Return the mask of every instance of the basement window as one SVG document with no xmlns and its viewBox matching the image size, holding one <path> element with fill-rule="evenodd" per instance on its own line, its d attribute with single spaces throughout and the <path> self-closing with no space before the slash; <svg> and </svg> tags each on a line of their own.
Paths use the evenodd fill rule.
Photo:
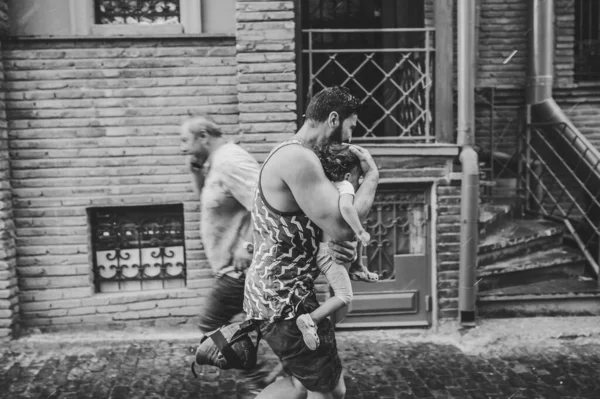
<svg viewBox="0 0 600 399">
<path fill-rule="evenodd" d="M 180 288 L 186 286 L 186 269 L 183 214 L 183 204 L 175 205 L 91 208 L 89 212 L 92 234 L 94 284 L 97 292 L 143 291 L 150 290 Z"/>
<path fill-rule="evenodd" d="M 70 3 L 71 24 L 72 33 L 78 35 L 109 36 L 146 36 L 188 34 L 197 34 L 202 32 L 201 4 L 200 0 L 77 0 Z"/>
<path fill-rule="evenodd" d="M 160 0 L 147 1 L 139 0 L 127 1 L 117 0 L 95 0 L 95 9 L 94 11 L 96 24 L 107 24 L 111 25 L 118 24 L 140 24 L 149 25 L 180 24 L 180 7 L 179 0 L 168 1 Z"/>
</svg>

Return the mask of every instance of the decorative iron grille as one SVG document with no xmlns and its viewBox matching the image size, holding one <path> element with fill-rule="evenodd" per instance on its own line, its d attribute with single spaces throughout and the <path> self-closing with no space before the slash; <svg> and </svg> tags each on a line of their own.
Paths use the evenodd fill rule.
<svg viewBox="0 0 600 399">
<path fill-rule="evenodd" d="M 347 87 L 361 99 L 362 106 L 357 127 L 353 134 L 353 138 L 366 139 L 374 138 L 401 141 L 433 142 L 435 137 L 432 133 L 432 123 L 433 83 L 432 75 L 434 58 L 433 36 L 434 28 L 390 28 L 386 29 L 309 29 L 302 31 L 307 35 L 308 45 L 303 51 L 307 58 L 308 72 L 308 80 L 307 101 L 322 88 L 338 85 Z M 399 36 L 403 37 L 400 43 L 396 40 Z M 341 34 L 343 38 L 335 38 Z"/>
<path fill-rule="evenodd" d="M 186 270 L 183 213 L 183 205 L 97 208 L 90 210 L 91 218 L 94 255 L 94 269 L 95 285 L 98 292 L 171 288 L 185 286 Z"/>
<path fill-rule="evenodd" d="M 179 0 L 95 0 L 95 24 L 157 24 L 180 23 L 180 4 Z"/>
<path fill-rule="evenodd" d="M 396 278 L 395 274 L 394 255 L 407 254 L 426 254 L 427 231 L 429 218 L 426 194 L 421 190 L 399 189 L 390 187 L 378 192 L 371 210 L 364 222 L 365 228 L 371 236 L 371 241 L 366 249 L 366 254 L 369 270 L 378 273 L 380 280 L 392 280 Z"/>
</svg>

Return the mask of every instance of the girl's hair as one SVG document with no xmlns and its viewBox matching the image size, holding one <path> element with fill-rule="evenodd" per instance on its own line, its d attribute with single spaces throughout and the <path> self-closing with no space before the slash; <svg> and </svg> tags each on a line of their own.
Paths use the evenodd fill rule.
<svg viewBox="0 0 600 399">
<path fill-rule="evenodd" d="M 339 144 L 330 144 L 319 149 L 318 154 L 322 164 L 323 168 L 328 179 L 335 182 L 342 181 L 347 173 L 351 173 L 356 167 L 361 174 L 362 172 L 360 161 L 358 157 L 349 149 L 349 145 Z"/>
</svg>

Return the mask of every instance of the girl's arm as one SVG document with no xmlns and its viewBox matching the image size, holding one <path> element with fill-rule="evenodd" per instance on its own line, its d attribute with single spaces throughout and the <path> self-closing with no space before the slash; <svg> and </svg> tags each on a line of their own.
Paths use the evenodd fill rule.
<svg viewBox="0 0 600 399">
<path fill-rule="evenodd" d="M 354 196 L 350 194 L 341 194 L 339 198 L 339 204 L 340 212 L 343 218 L 346 222 L 352 229 L 356 235 L 364 244 L 365 238 L 368 242 L 368 234 L 363 227 L 360 220 L 357 210 L 354 208 L 353 203 Z"/>
</svg>

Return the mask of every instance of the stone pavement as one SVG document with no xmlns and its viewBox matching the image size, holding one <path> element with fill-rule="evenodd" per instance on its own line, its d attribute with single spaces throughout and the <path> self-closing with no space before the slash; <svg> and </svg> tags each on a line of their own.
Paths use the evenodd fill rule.
<svg viewBox="0 0 600 399">
<path fill-rule="evenodd" d="M 553 319 L 521 319 L 483 322 L 476 330 L 459 331 L 454 324 L 434 330 L 379 330 L 338 332 L 340 354 L 346 370 L 347 398 L 600 398 L 600 318 L 557 318 Z M 253 397 L 244 390 L 244 381 L 239 372 L 203 367 L 199 378 L 195 379 L 188 368 L 192 359 L 189 349 L 197 343 L 198 333 L 186 331 L 142 331 L 127 330 L 116 332 L 35 334 L 7 344 L 0 349 L 0 398 L 240 398 Z M 261 349 L 261 357 L 271 364 L 276 364 L 272 353 Z"/>
</svg>

